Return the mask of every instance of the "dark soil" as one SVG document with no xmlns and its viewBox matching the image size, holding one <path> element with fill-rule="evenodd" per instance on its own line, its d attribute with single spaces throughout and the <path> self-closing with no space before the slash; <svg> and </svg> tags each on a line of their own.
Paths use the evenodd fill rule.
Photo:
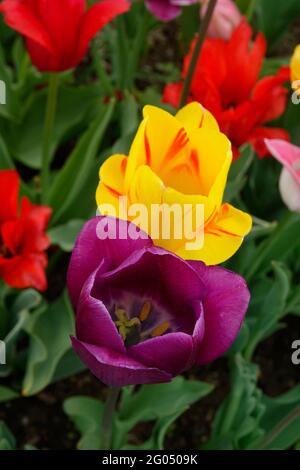
<svg viewBox="0 0 300 470">
<path fill-rule="evenodd" d="M 273 397 L 283 394 L 300 382 L 300 366 L 293 365 L 291 358 L 293 351 L 291 347 L 294 340 L 300 340 L 300 317 L 288 316 L 283 321 L 283 328 L 264 342 L 259 345 L 254 357 L 254 362 L 260 365 L 259 385 L 266 394 Z"/>
</svg>

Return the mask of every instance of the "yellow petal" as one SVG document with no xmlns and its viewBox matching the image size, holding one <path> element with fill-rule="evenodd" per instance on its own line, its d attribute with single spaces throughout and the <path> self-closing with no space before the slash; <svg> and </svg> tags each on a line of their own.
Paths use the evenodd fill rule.
<svg viewBox="0 0 300 470">
<path fill-rule="evenodd" d="M 176 113 L 176 118 L 185 128 L 189 134 L 201 127 L 205 128 L 209 128 L 219 130 L 219 127 L 217 122 L 211 113 L 204 108 L 200 103 L 196 102 L 192 102 L 184 107 Z"/>
<path fill-rule="evenodd" d="M 228 173 L 231 165 L 232 159 L 232 153 L 228 152 L 217 176 L 213 184 L 209 193 L 209 198 L 212 202 L 218 211 L 222 203 L 224 193 L 228 176 Z"/>
<path fill-rule="evenodd" d="M 193 133 L 190 137 L 191 142 L 192 154 L 198 166 L 199 193 L 208 196 L 219 174 L 223 172 L 221 180 L 222 180 L 222 184 L 218 183 L 219 190 L 222 191 L 221 198 L 223 195 L 223 191 L 232 157 L 231 146 L 230 142 L 227 137 L 223 134 L 214 130 L 201 128 Z"/>
<path fill-rule="evenodd" d="M 213 205 L 213 201 L 204 196 L 198 195 L 191 195 L 183 194 L 168 187 L 163 194 L 163 204 L 170 209 L 169 210 L 165 209 L 164 214 L 164 224 L 168 223 L 170 210 L 173 207 L 177 214 L 171 220 L 170 235 L 169 239 L 164 238 L 160 238 L 157 244 L 162 247 L 168 250 L 176 253 L 184 245 L 193 241 L 192 234 L 197 233 L 201 238 L 201 235 L 205 229 L 205 224 L 211 220 L 216 212 Z"/>
<path fill-rule="evenodd" d="M 117 154 L 108 158 L 102 165 L 99 172 L 100 181 L 104 183 L 108 187 L 117 192 L 123 195 L 124 189 L 124 181 L 127 163 L 127 158 L 125 155 Z"/>
<path fill-rule="evenodd" d="M 212 200 L 205 196 L 200 195 L 190 195 L 182 193 L 171 188 L 167 188 L 163 195 L 163 202 L 169 205 L 178 204 L 184 208 L 185 206 L 188 211 L 189 206 L 193 206 L 194 212 L 198 204 L 199 205 L 203 205 L 204 209 L 204 220 L 206 221 L 210 219 L 215 209 L 214 205 Z"/>
<path fill-rule="evenodd" d="M 145 134 L 148 158 L 147 164 L 160 176 L 168 171 L 167 168 L 184 162 L 188 160 L 190 153 L 189 140 L 186 131 L 182 125 L 174 116 L 162 109 L 152 106 L 146 106 L 143 111 L 145 119 L 147 119 Z"/>
<path fill-rule="evenodd" d="M 234 208 L 231 205 L 225 204 L 222 208 L 221 212 L 218 218 L 207 227 L 205 228 L 204 239 L 204 243 L 202 249 L 198 250 L 187 250 L 185 245 L 181 246 L 179 250 L 176 251 L 176 254 L 186 259 L 199 260 L 203 261 L 208 265 L 214 265 L 222 263 L 234 255 L 241 245 L 245 236 L 248 234 L 251 229 L 252 223 L 251 217 L 247 214 Z"/>
<path fill-rule="evenodd" d="M 101 215 L 108 215 L 113 217 L 117 217 L 121 218 L 126 219 L 126 214 L 119 210 L 120 206 L 120 195 L 109 188 L 104 184 L 101 181 L 98 185 L 96 192 L 96 198 L 97 206 L 98 210 Z"/>
<path fill-rule="evenodd" d="M 159 206 L 162 201 L 162 195 L 165 188 L 159 177 L 151 170 L 149 166 L 144 165 L 138 168 L 130 185 L 128 194 L 129 210 L 128 219 L 130 220 L 151 236 L 152 216 L 153 206 L 155 205 Z"/>
<path fill-rule="evenodd" d="M 292 57 L 290 67 L 291 65 L 291 81 L 293 82 L 299 80 L 300 80 L 300 43 L 295 49 Z"/>
<path fill-rule="evenodd" d="M 162 193 L 165 189 L 164 185 L 160 178 L 155 174 L 149 166 L 144 165 L 139 167 L 135 173 L 130 185 L 128 194 L 131 204 L 140 203 L 144 204 L 148 206 L 152 204 L 160 204 L 162 201 Z"/>
<path fill-rule="evenodd" d="M 127 165 L 126 170 L 124 186 L 127 193 L 131 181 L 133 177 L 135 172 L 138 167 L 147 163 L 147 158 L 145 144 L 145 131 L 147 120 L 148 119 L 144 119 L 140 125 L 136 135 L 134 139 L 129 153 Z"/>
</svg>

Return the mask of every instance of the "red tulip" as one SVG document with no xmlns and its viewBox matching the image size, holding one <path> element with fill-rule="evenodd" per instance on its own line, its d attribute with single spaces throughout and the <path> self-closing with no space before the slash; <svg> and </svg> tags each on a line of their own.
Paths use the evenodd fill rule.
<svg viewBox="0 0 300 470">
<path fill-rule="evenodd" d="M 269 76 L 259 80 L 259 76 L 266 51 L 266 40 L 260 32 L 253 42 L 251 41 L 252 31 L 249 24 L 244 19 L 233 34 L 229 41 L 222 39 L 206 39 L 194 75 L 190 92 L 190 100 L 199 102 L 215 116 L 222 130 L 232 142 L 234 155 L 238 158 L 240 146 L 247 142 L 253 144 L 259 156 L 265 156 L 268 152 L 264 142 L 264 138 L 278 138 L 288 140 L 289 136 L 285 130 L 266 126 L 266 124 L 282 115 L 285 110 L 288 90 L 282 86 L 289 78 L 289 67 L 284 67 L 274 76 Z M 164 91 L 163 101 L 177 107 L 179 102 L 182 90 L 182 82 L 167 85 Z M 183 79 L 186 76 L 195 42 L 194 40 L 191 45 L 191 49 L 185 60 L 183 71 Z"/>
<path fill-rule="evenodd" d="M 0 276 L 9 286 L 16 288 L 23 288 L 32 287 L 42 291 L 46 290 L 47 286 L 47 282 L 45 274 L 45 269 L 47 265 L 47 256 L 44 251 L 49 247 L 50 242 L 48 237 L 45 232 L 52 211 L 49 207 L 34 205 L 25 197 L 22 198 L 19 211 L 18 197 L 19 191 L 19 177 L 16 171 L 12 170 L 1 170 L 0 175 Z"/>
<path fill-rule="evenodd" d="M 29 54 L 33 63 L 42 72 L 55 72 L 64 71 L 76 67 L 83 58 L 87 51 L 90 42 L 97 32 L 116 16 L 127 11 L 130 6 L 127 0 L 104 0 L 87 9 L 85 0 L 4 0 L 0 6 L 0 12 L 4 12 L 4 19 L 7 24 L 24 36 Z"/>
</svg>

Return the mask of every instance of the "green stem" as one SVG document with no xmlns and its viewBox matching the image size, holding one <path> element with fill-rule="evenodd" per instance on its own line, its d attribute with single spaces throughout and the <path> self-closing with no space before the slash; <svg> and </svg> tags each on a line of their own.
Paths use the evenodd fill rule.
<svg viewBox="0 0 300 470">
<path fill-rule="evenodd" d="M 44 125 L 43 144 L 43 153 L 41 177 L 42 195 L 42 201 L 45 201 L 46 199 L 47 192 L 49 188 L 49 174 L 50 160 L 51 140 L 53 137 L 53 131 L 55 119 L 57 105 L 57 101 L 59 80 L 59 76 L 56 72 L 50 75 L 45 119 Z"/>
<path fill-rule="evenodd" d="M 254 216 L 252 216 L 253 223 L 261 227 L 267 228 L 270 227 L 274 226 L 274 220 L 273 222 L 269 222 L 267 221 Z"/>
<path fill-rule="evenodd" d="M 183 89 L 180 101 L 180 109 L 186 104 L 190 91 L 190 89 L 194 73 L 198 60 L 207 32 L 214 10 L 218 0 L 210 0 L 206 13 L 201 23 L 199 33 L 194 49 L 186 77 L 184 82 Z"/>
<path fill-rule="evenodd" d="M 116 407 L 121 388 L 110 388 L 108 394 L 104 407 L 102 423 L 102 429 L 101 450 L 111 450 L 112 444 L 113 420 Z"/>
</svg>

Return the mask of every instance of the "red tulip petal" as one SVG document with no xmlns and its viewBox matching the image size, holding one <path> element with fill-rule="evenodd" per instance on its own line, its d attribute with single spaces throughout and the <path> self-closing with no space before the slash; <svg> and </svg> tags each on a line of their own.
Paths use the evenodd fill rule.
<svg viewBox="0 0 300 470">
<path fill-rule="evenodd" d="M 177 82 L 179 83 L 171 83 L 166 85 L 164 89 L 162 101 L 171 105 L 176 108 L 179 106 L 181 96 L 183 87 L 183 83 Z"/>
<path fill-rule="evenodd" d="M 259 81 L 255 87 L 252 99 L 259 107 L 264 112 L 260 123 L 271 121 L 281 116 L 285 110 L 286 106 L 288 90 L 282 86 L 287 82 L 287 75 L 286 71 L 290 69 L 285 67 L 278 71 L 277 76 L 268 76 Z"/>
<path fill-rule="evenodd" d="M 21 219 L 23 222 L 25 229 L 24 238 L 22 248 L 22 253 L 37 252 L 41 252 L 47 249 L 50 244 L 50 240 L 45 232 L 52 212 L 51 208 L 44 206 L 33 205 L 27 198 L 23 198 L 21 205 Z"/>
<path fill-rule="evenodd" d="M 222 90 L 223 96 L 228 104 L 235 103 L 239 103 L 244 100 L 249 99 L 252 90 L 258 78 L 266 51 L 266 41 L 262 33 L 258 34 L 253 44 L 251 44 L 252 31 L 250 25 L 244 19 L 239 26 L 234 32 L 230 40 L 227 44 L 226 52 L 227 66 L 228 71 L 225 83 L 223 85 Z"/>
<path fill-rule="evenodd" d="M 27 38 L 31 39 L 50 52 L 53 52 L 53 47 L 51 43 L 51 40 L 39 18 L 34 13 L 30 7 L 25 4 L 25 3 L 18 0 L 4 0 L 0 6 L 0 10 L 4 15 L 5 22 L 13 29 L 14 29 Z"/>
<path fill-rule="evenodd" d="M 47 257 L 43 254 L 34 254 L 21 257 L 22 256 L 6 259 L 0 259 L 0 277 L 9 285 L 14 288 L 25 288 L 32 287 L 40 291 L 45 291 L 47 288 L 47 282 L 45 274 L 45 268 L 47 264 Z"/>
<path fill-rule="evenodd" d="M 16 219 L 17 220 L 11 220 L 3 223 L 1 230 L 2 238 L 5 249 L 9 250 L 9 252 L 15 256 L 19 253 L 19 249 L 22 243 L 23 238 L 24 234 L 24 230 L 23 225 L 21 221 Z"/>
<path fill-rule="evenodd" d="M 52 40 L 53 46 L 55 50 L 53 66 L 58 70 L 66 70 L 77 65 L 76 58 L 76 50 L 78 42 L 78 38 L 82 19 L 84 18 L 85 4 L 85 0 L 52 0 L 49 2 L 38 2 L 39 15 L 46 31 L 47 31 Z"/>
<path fill-rule="evenodd" d="M 249 141 L 253 145 L 256 152 L 260 158 L 270 155 L 270 153 L 263 139 L 278 139 L 290 142 L 290 137 L 288 132 L 286 130 L 279 128 L 260 127 L 255 130 L 251 135 Z"/>
<path fill-rule="evenodd" d="M 19 178 L 17 172 L 13 170 L 2 170 L 0 173 L 0 202 L 1 200 L 0 209 L 0 224 L 8 220 L 13 219 L 17 217 L 18 209 Z"/>
<path fill-rule="evenodd" d="M 130 6 L 129 2 L 125 0 L 104 0 L 94 5 L 85 13 L 81 27 L 80 35 L 79 40 L 79 47 L 77 53 L 77 58 L 79 62 L 86 52 L 90 41 L 96 34 L 99 31 L 109 22 L 118 15 L 122 14 L 129 10 Z"/>
</svg>

